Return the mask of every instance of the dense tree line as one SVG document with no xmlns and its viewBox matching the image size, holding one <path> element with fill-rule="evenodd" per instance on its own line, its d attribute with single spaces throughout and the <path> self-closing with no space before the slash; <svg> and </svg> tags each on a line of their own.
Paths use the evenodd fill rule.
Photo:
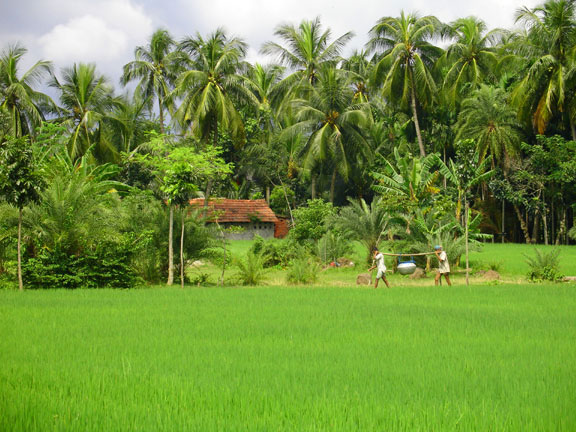
<svg viewBox="0 0 576 432">
<path fill-rule="evenodd" d="M 352 31 L 336 37 L 316 19 L 277 27 L 273 40 L 260 47 L 271 62 L 265 65 L 246 63 L 247 43 L 219 29 L 208 35 L 198 34 L 176 41 L 167 29 L 156 30 L 146 45 L 135 48 L 134 60 L 123 66 L 121 85 L 135 84 L 133 93 L 118 94 L 108 79 L 92 64 L 74 64 L 56 74 L 51 63 L 42 59 L 25 72 L 19 67 L 27 49 L 19 45 L 5 48 L 0 59 L 0 140 L 5 167 L 14 146 L 27 147 L 37 158 L 28 171 L 43 178 L 28 195 L 15 197 L 6 168 L 0 182 L 4 198 L 21 210 L 30 204 L 30 215 L 39 199 L 57 204 L 55 185 L 80 172 L 105 189 L 112 184 L 121 201 L 124 189 L 144 191 L 160 205 L 168 202 L 171 231 L 176 204 L 193 195 L 245 198 L 264 197 L 285 214 L 317 197 L 360 214 L 376 204 L 407 233 L 419 226 L 423 243 L 430 232 L 450 231 L 453 237 L 475 224 L 474 233 L 492 234 L 497 241 L 524 241 L 562 244 L 569 242 L 576 199 L 576 16 L 574 0 L 550 0 L 537 7 L 519 9 L 514 16 L 519 30 L 488 29 L 483 21 L 471 16 L 443 24 L 435 17 L 401 12 L 400 17 L 383 17 L 375 21 L 364 49 L 344 58 L 343 52 L 353 35 Z M 116 228 L 126 238 L 139 235 L 125 226 Z M 43 92 L 48 84 L 59 96 L 54 101 Z M 76 256 L 72 239 L 64 248 L 68 256 Z M 36 258 L 33 241 L 28 241 L 28 255 Z M 207 161 L 216 168 L 195 169 Z M 81 223 L 89 224 L 90 212 Z M 92 183 L 90 193 L 99 194 Z"/>
</svg>

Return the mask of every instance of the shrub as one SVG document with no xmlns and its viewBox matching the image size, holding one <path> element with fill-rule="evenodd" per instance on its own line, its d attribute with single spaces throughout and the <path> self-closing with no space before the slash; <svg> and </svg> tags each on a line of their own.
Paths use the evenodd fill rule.
<svg viewBox="0 0 576 432">
<path fill-rule="evenodd" d="M 535 257 L 530 257 L 525 254 L 526 261 L 530 267 L 527 277 L 531 282 L 552 281 L 556 282 L 560 280 L 564 277 L 559 271 L 559 260 L 558 258 L 560 251 L 559 249 L 552 249 L 549 253 L 541 252 L 537 249 L 535 249 Z"/>
<path fill-rule="evenodd" d="M 576 226 L 574 226 L 569 230 L 568 234 L 571 239 L 576 240 Z"/>
<path fill-rule="evenodd" d="M 319 199 L 308 200 L 308 206 L 299 208 L 293 211 L 293 215 L 295 220 L 295 224 L 290 231 L 289 237 L 296 239 L 299 242 L 310 240 L 317 241 L 327 232 L 327 224 L 335 214 L 335 210 L 331 203 L 323 201 Z"/>
<path fill-rule="evenodd" d="M 345 236 L 337 234 L 333 232 L 327 232 L 320 240 L 316 248 L 316 254 L 323 263 L 334 261 L 352 252 L 352 244 Z"/>
<path fill-rule="evenodd" d="M 270 195 L 270 207 L 276 215 L 289 216 L 289 208 L 287 203 L 286 196 L 290 202 L 293 202 L 295 197 L 295 192 L 287 187 L 285 186 L 275 186 L 272 191 Z"/>
<path fill-rule="evenodd" d="M 291 260 L 303 254 L 307 254 L 306 248 L 302 246 L 292 239 L 271 239 L 265 240 L 259 236 L 255 236 L 254 241 L 249 251 L 249 252 L 262 255 L 264 259 L 264 267 L 267 268 L 279 265 L 283 267 L 287 266 Z"/>
<path fill-rule="evenodd" d="M 266 271 L 264 268 L 265 259 L 263 255 L 257 253 L 249 252 L 243 260 L 241 259 L 236 262 L 239 270 L 238 276 L 240 281 L 243 285 L 258 285 L 264 278 Z"/>
<path fill-rule="evenodd" d="M 35 288 L 65 288 L 72 289 L 84 287 L 89 288 L 127 288 L 132 287 L 139 281 L 130 263 L 134 250 L 133 245 L 128 242 L 123 242 L 119 244 L 111 243 L 102 243 L 93 250 L 89 250 L 80 256 L 70 255 L 60 250 L 51 251 L 45 248 L 36 257 L 27 259 L 23 266 L 23 277 L 28 287 Z"/>
<path fill-rule="evenodd" d="M 306 284 L 315 282 L 318 276 L 320 269 L 320 265 L 310 257 L 299 257 L 301 258 L 294 259 L 289 267 L 286 279 L 288 283 L 297 284 Z"/>
</svg>

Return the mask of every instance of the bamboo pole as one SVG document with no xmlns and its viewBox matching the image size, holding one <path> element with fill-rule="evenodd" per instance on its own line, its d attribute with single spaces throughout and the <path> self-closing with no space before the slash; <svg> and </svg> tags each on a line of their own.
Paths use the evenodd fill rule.
<svg viewBox="0 0 576 432">
<path fill-rule="evenodd" d="M 379 252 L 383 254 L 381 255 L 388 256 L 415 256 L 434 255 L 435 253 L 436 252 L 420 253 L 405 253 L 400 254 L 390 253 L 385 253 Z"/>
</svg>

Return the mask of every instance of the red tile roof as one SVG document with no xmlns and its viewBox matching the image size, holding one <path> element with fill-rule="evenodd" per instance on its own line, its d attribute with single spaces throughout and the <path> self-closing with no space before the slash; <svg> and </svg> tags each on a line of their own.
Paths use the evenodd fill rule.
<svg viewBox="0 0 576 432">
<path fill-rule="evenodd" d="M 210 199 L 208 206 L 212 213 L 215 212 L 221 213 L 217 220 L 220 222 L 226 222 L 247 223 L 255 221 L 276 223 L 278 220 L 276 216 L 264 199 L 256 200 L 237 200 L 231 199 L 218 198 L 214 199 Z M 190 205 L 197 208 L 203 207 L 204 203 L 204 198 L 190 200 Z"/>
</svg>

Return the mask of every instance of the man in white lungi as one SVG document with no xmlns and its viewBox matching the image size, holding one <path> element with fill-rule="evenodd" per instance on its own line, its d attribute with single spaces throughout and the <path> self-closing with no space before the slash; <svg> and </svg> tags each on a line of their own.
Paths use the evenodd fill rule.
<svg viewBox="0 0 576 432">
<path fill-rule="evenodd" d="M 388 288 L 391 288 L 386 278 L 385 271 L 386 273 L 386 268 L 383 254 L 379 252 L 379 251 L 376 247 L 374 250 L 374 263 L 372 267 L 370 267 L 368 271 L 372 271 L 375 268 L 377 268 L 377 272 L 374 289 L 378 287 L 379 279 L 382 279 Z"/>
<path fill-rule="evenodd" d="M 435 277 L 435 285 L 438 285 L 441 280 L 443 274 L 449 286 L 451 286 L 450 277 L 449 278 L 450 270 L 450 266 L 448 261 L 446 252 L 442 248 L 442 246 L 438 245 L 434 247 L 437 258 L 439 262 L 438 272 Z"/>
</svg>

